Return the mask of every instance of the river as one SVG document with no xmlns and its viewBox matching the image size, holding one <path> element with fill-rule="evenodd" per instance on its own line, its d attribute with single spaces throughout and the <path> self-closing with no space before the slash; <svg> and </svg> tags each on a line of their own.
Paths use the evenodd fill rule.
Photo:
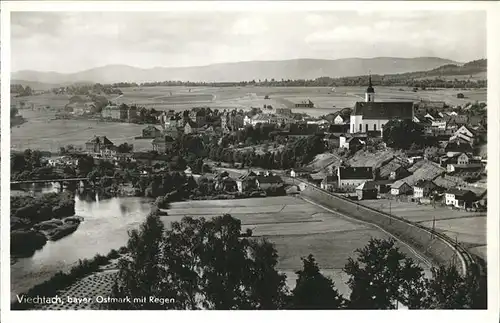
<svg viewBox="0 0 500 323">
<path fill-rule="evenodd" d="M 150 211 L 152 199 L 133 197 L 123 197 L 106 199 L 102 200 L 97 197 L 95 201 L 77 194 L 75 198 L 75 214 L 84 218 L 84 220 L 75 232 L 57 241 L 50 241 L 40 250 L 36 251 L 32 257 L 15 259 L 11 261 L 11 297 L 26 291 L 30 288 L 52 277 L 56 272 L 68 270 L 76 264 L 79 259 L 92 258 L 98 253 L 105 255 L 112 249 L 117 249 L 126 244 L 128 239 L 128 231 L 139 226 Z M 37 187 L 31 186 L 28 190 L 33 194 L 45 193 L 58 190 L 53 184 L 45 187 Z"/>
</svg>

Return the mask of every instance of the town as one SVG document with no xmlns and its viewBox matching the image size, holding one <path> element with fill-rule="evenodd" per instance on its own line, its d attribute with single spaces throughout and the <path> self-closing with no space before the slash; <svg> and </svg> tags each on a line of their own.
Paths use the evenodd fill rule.
<svg viewBox="0 0 500 323">
<path fill-rule="evenodd" d="M 377 101 L 376 88 L 369 75 L 363 100 L 328 115 L 312 117 L 305 113 L 294 113 L 292 108 L 274 108 L 268 104 L 248 109 L 219 109 L 202 106 L 180 111 L 155 109 L 109 101 L 98 114 L 94 103 L 85 103 L 86 96 L 73 95 L 63 109 L 55 114 L 56 120 L 98 120 L 105 122 L 143 124 L 142 130 L 134 136 L 133 143 L 116 144 L 105 135 L 96 134 L 80 146 L 68 145 L 55 152 L 25 150 L 12 155 L 12 184 L 58 182 L 60 191 L 74 189 L 79 181 L 92 197 L 97 192 L 101 199 L 114 196 L 138 196 L 155 198 L 154 208 L 166 216 L 172 214 L 169 205 L 183 201 L 238 200 L 249 198 L 258 203 L 259 199 L 277 199 L 303 195 L 308 186 L 345 198 L 356 204 L 418 223 L 433 230 L 448 218 L 456 218 L 459 226 L 470 225 L 468 213 L 473 212 L 473 220 L 483 221 L 487 209 L 486 180 L 487 161 L 485 151 L 487 129 L 486 104 L 477 102 L 459 106 L 451 106 L 441 101 Z M 83 219 L 70 211 L 63 221 L 51 219 L 52 215 L 39 218 L 46 221 L 31 224 L 23 219 L 23 197 L 14 204 L 22 207 L 11 218 L 13 245 L 10 252 L 30 255 L 48 240 L 56 241 L 76 231 Z M 450 241 L 463 244 L 478 260 L 485 256 L 485 234 L 480 229 L 464 234 L 445 231 Z M 11 108 L 15 115 L 35 108 L 21 106 Z M 72 196 L 65 196 L 59 203 L 65 211 Z M 248 227 L 242 236 L 249 237 L 260 231 Z M 33 202 L 32 208 L 47 202 Z M 141 150 L 135 151 L 135 143 L 140 143 Z M 24 229 L 35 230 L 31 237 Z M 462 225 L 460 218 L 468 219 Z"/>
</svg>

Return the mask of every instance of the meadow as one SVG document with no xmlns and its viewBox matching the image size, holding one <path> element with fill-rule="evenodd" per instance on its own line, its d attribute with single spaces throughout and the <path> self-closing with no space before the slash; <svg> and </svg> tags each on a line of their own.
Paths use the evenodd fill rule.
<svg viewBox="0 0 500 323">
<path fill-rule="evenodd" d="M 168 211 L 169 216 L 161 218 L 165 224 L 179 220 L 184 216 L 209 218 L 222 215 L 227 213 L 241 220 L 243 231 L 249 228 L 253 230 L 253 237 L 266 239 L 275 244 L 279 256 L 278 269 L 287 274 L 287 283 L 290 288 L 295 287 L 296 271 L 302 268 L 301 257 L 313 254 L 324 273 L 334 279 L 337 287 L 344 295 L 348 295 L 347 278 L 342 269 L 347 261 L 348 257 L 356 258 L 355 249 L 364 247 L 371 237 L 376 238 L 389 238 L 386 233 L 374 227 L 331 212 L 297 197 L 269 197 L 263 198 L 232 200 L 194 201 L 172 203 L 171 207 Z M 428 265 L 422 261 L 415 251 L 398 242 L 398 247 L 427 269 Z"/>
<path fill-rule="evenodd" d="M 112 122 L 102 122 L 86 120 L 50 120 L 54 116 L 46 112 L 25 110 L 21 110 L 21 114 L 26 118 L 28 122 L 16 127 L 11 128 L 11 150 L 17 150 L 34 149 L 45 151 L 58 152 L 60 147 L 72 145 L 78 148 L 85 149 L 85 143 L 91 139 L 96 135 L 102 136 L 106 136 L 116 145 L 127 142 L 134 145 L 134 151 L 152 150 L 151 139 L 133 139 L 142 134 L 142 130 L 146 125 Z"/>
</svg>

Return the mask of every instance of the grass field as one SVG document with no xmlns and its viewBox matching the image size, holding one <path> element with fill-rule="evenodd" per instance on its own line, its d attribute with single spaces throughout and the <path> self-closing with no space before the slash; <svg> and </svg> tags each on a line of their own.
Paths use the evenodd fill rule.
<svg viewBox="0 0 500 323">
<path fill-rule="evenodd" d="M 99 305 L 96 301 L 97 296 L 106 297 L 111 294 L 117 271 L 118 270 L 111 270 L 93 274 L 82 279 L 57 295 L 63 300 L 64 304 L 51 304 L 43 307 L 44 310 L 95 310 L 99 309 Z M 81 300 L 85 298 L 93 300 L 92 302 L 72 303 L 67 301 L 69 298 L 73 299 L 78 298 Z"/>
<path fill-rule="evenodd" d="M 125 142 L 133 144 L 135 151 L 148 150 L 152 148 L 151 143 L 151 139 L 135 139 L 133 138 L 142 134 L 142 129 L 147 126 L 127 123 L 103 122 L 80 120 L 49 120 L 54 115 L 49 115 L 45 113 L 26 110 L 22 110 L 21 114 L 29 121 L 11 129 L 11 149 L 15 150 L 34 149 L 57 152 L 61 146 L 72 145 L 78 147 L 85 148 L 85 142 L 93 138 L 94 135 L 107 136 L 114 144 L 118 145 Z"/>
<path fill-rule="evenodd" d="M 243 230 L 250 228 L 253 232 L 253 236 L 267 239 L 275 244 L 279 255 L 278 269 L 287 274 L 287 283 L 293 288 L 296 278 L 295 271 L 302 267 L 301 258 L 313 253 L 324 273 L 335 279 L 337 287 L 344 294 L 349 294 L 346 282 L 347 277 L 343 274 L 342 269 L 349 257 L 355 257 L 354 249 L 364 247 L 370 238 L 388 238 L 387 234 L 369 225 L 352 220 L 329 212 L 322 208 L 295 197 L 269 197 L 262 198 L 234 200 L 194 201 L 173 203 L 168 211 L 169 216 L 162 218 L 166 224 L 179 220 L 182 216 L 203 217 L 208 218 L 228 213 L 241 220 Z M 408 255 L 416 257 L 404 244 L 397 244 Z M 417 257 L 415 261 L 422 262 Z"/>
<path fill-rule="evenodd" d="M 460 242 L 471 251 L 481 256 L 486 256 L 485 252 L 487 239 L 486 222 L 487 222 L 486 213 L 478 212 L 468 212 L 451 209 L 444 207 L 437 207 L 435 208 L 431 205 L 419 205 L 415 203 L 398 201 L 392 201 L 389 205 L 389 200 L 383 199 L 377 200 L 363 200 L 362 204 L 397 215 L 431 228 L 433 225 L 433 219 L 435 219 L 435 228 L 439 231 Z"/>
</svg>

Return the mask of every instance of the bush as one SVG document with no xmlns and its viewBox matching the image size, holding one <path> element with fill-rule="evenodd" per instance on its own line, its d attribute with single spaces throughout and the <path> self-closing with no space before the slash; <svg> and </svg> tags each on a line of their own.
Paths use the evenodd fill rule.
<svg viewBox="0 0 500 323">
<path fill-rule="evenodd" d="M 116 259 L 120 257 L 120 253 L 117 250 L 113 249 L 108 253 L 107 258 L 110 259 Z"/>
<path fill-rule="evenodd" d="M 46 244 L 47 240 L 44 234 L 37 231 L 22 231 L 11 231 L 11 244 L 10 249 L 12 255 L 21 256 L 31 256 L 35 251 L 40 249 Z"/>
</svg>

